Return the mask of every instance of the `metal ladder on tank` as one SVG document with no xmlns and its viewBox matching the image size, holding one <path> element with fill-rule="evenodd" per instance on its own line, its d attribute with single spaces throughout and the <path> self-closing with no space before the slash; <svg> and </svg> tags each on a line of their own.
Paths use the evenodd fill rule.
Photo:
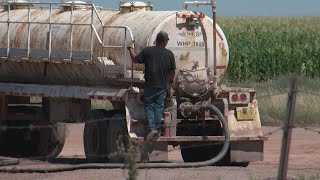
<svg viewBox="0 0 320 180">
<path fill-rule="evenodd" d="M 126 78 L 127 64 L 127 44 L 126 40 L 129 33 L 130 40 L 134 39 L 131 29 L 126 26 L 116 26 L 104 25 L 96 7 L 90 3 L 63 3 L 59 2 L 55 3 L 25 2 L 5 2 L 0 4 L 7 7 L 7 21 L 0 21 L 0 24 L 3 23 L 7 24 L 7 48 L 0 48 L 0 59 L 4 60 L 8 59 L 22 61 L 30 61 L 37 62 L 35 61 L 58 63 L 103 63 L 98 58 L 103 58 L 105 49 L 110 48 L 123 48 L 123 51 L 125 60 L 123 65 L 111 65 L 101 64 L 99 67 L 102 73 L 102 77 L 108 74 L 117 74 L 121 76 L 125 79 L 131 77 L 131 86 L 133 79 L 133 68 L 131 68 L 131 75 Z M 52 27 L 57 25 L 64 26 L 71 26 L 70 41 L 70 51 L 64 51 L 56 52 L 52 50 Z M 38 24 L 49 26 L 48 39 L 48 48 L 35 53 L 33 58 L 32 55 L 32 50 L 30 46 L 31 42 L 31 25 Z M 22 23 L 27 24 L 28 29 L 27 42 L 27 49 L 10 48 L 10 25 L 14 23 Z M 91 34 L 90 51 L 73 51 L 73 35 L 74 26 L 89 26 L 91 29 Z M 104 44 L 104 33 L 106 28 L 124 29 L 124 44 L 119 46 L 113 45 L 108 45 Z M 80 5 L 87 8 L 89 7 L 91 11 L 91 23 L 86 24 L 76 23 L 73 22 L 73 15 L 74 7 Z M 69 23 L 52 22 L 52 12 L 54 7 L 59 5 L 70 6 L 70 18 Z M 11 6 L 20 4 L 28 7 L 28 21 L 11 21 L 10 16 Z M 31 22 L 31 6 L 36 6 L 41 9 L 45 6 L 49 6 L 49 17 L 47 22 Z M 100 56 L 94 55 L 94 37 L 96 37 L 102 49 Z M 94 16 L 96 16 L 102 28 L 102 36 L 101 38 L 94 25 Z"/>
</svg>

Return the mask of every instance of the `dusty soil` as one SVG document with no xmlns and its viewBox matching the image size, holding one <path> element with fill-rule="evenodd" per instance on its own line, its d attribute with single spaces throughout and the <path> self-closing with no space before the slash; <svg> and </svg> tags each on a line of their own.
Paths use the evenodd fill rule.
<svg viewBox="0 0 320 180">
<path fill-rule="evenodd" d="M 174 169 L 149 169 L 139 170 L 138 179 L 168 179 L 172 180 L 193 179 L 235 179 L 239 180 L 246 179 L 273 179 L 277 176 L 279 157 L 281 145 L 282 131 L 278 131 L 269 135 L 269 139 L 265 144 L 265 152 L 264 161 L 252 163 L 247 168 L 233 167 L 213 167 L 215 166 L 196 168 Z M 300 179 L 303 177 L 312 177 L 312 179 L 320 179 L 320 134 L 300 128 L 295 128 L 293 131 L 293 135 L 289 160 L 289 165 L 288 176 L 292 179 Z M 122 180 L 127 178 L 127 171 L 120 169 L 103 169 L 99 170 L 79 170 L 66 172 L 42 174 L 34 173 L 21 173 L 17 174 L 3 173 L 0 174 L 0 179 L 57 179 L 61 180 L 82 179 L 103 179 Z M 73 124 L 68 126 L 68 135 L 65 146 L 58 159 L 57 162 L 61 164 L 66 157 L 70 159 L 77 157 L 77 161 L 81 160 L 84 156 L 82 137 L 83 124 Z M 27 160 L 23 160 L 19 166 L 38 166 L 47 167 L 52 165 L 52 163 Z M 170 153 L 170 159 L 174 161 L 182 161 L 179 150 L 175 150 Z M 271 132 L 279 128 L 280 127 L 264 127 L 263 130 L 264 134 Z M 317 131 L 320 131 L 318 127 Z"/>
</svg>

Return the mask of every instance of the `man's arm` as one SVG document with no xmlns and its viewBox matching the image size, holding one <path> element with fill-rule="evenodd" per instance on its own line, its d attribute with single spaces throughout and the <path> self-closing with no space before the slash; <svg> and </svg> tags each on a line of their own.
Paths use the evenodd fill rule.
<svg viewBox="0 0 320 180">
<path fill-rule="evenodd" d="M 170 70 L 169 83 L 173 83 L 173 82 L 175 75 L 175 70 Z"/>
<path fill-rule="evenodd" d="M 137 55 L 134 49 L 134 41 L 131 41 L 127 46 L 128 51 L 129 49 L 130 56 L 132 60 L 132 62 L 136 64 L 137 63 L 144 63 L 145 59 L 145 57 L 144 50 L 143 50 L 138 54 Z"/>
<path fill-rule="evenodd" d="M 169 79 L 169 83 L 173 83 L 173 82 L 175 75 L 176 66 L 174 54 L 171 52 L 170 61 L 171 59 L 171 66 Z"/>
<path fill-rule="evenodd" d="M 128 47 L 129 53 L 130 51 L 130 56 L 133 62 L 134 63 L 138 63 L 136 59 L 137 54 L 136 53 L 132 47 Z"/>
</svg>

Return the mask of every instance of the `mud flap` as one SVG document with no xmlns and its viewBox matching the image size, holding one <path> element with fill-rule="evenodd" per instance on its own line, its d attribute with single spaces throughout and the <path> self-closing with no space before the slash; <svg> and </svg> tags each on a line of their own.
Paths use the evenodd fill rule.
<svg viewBox="0 0 320 180">
<path fill-rule="evenodd" d="M 246 162 L 263 161 L 263 153 L 264 141 L 262 140 L 256 140 L 252 141 L 232 141 L 230 144 L 230 154 L 231 162 Z"/>
</svg>

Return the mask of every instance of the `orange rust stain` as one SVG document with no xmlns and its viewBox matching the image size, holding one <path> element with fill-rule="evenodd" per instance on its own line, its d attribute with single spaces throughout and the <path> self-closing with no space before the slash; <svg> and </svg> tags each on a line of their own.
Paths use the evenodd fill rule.
<svg viewBox="0 0 320 180">
<path fill-rule="evenodd" d="M 40 34 L 39 33 L 40 29 L 39 31 L 39 27 L 34 27 L 33 29 L 32 27 L 31 35 L 31 39 L 30 37 L 31 43 L 31 48 L 37 48 L 39 47 L 35 47 L 36 41 L 37 43 L 37 38 Z M 43 37 L 40 37 L 40 39 L 43 39 Z"/>
<path fill-rule="evenodd" d="M 180 61 L 188 61 L 190 53 L 190 52 L 185 53 L 187 54 L 181 54 L 180 57 Z"/>
<path fill-rule="evenodd" d="M 74 11 L 73 18 L 73 23 L 78 24 L 82 23 L 86 23 L 91 24 L 91 11 L 79 11 L 81 12 Z"/>
<path fill-rule="evenodd" d="M 32 18 L 34 19 L 40 16 L 43 16 L 44 12 L 48 12 L 47 11 L 39 10 L 32 10 L 34 11 L 30 11 L 32 12 L 30 13 Z"/>
<path fill-rule="evenodd" d="M 102 40 L 105 44 L 113 44 L 113 46 L 118 39 L 114 39 L 118 37 L 113 34 L 115 33 L 115 29 L 105 28 L 103 34 L 104 32 L 104 36 Z M 122 17 L 120 13 L 113 15 L 109 18 L 108 19 L 105 23 L 104 21 L 104 25 L 110 25 L 120 17 Z M 108 53 L 110 52 L 109 51 L 106 51 L 105 54 L 111 56 L 113 55 Z M 116 62 L 117 60 L 115 58 L 115 57 L 110 58 Z M 107 41 L 105 40 L 106 38 L 107 40 Z M 102 29 L 101 31 L 103 31 Z M 112 33 L 110 33 L 111 31 Z"/>
<path fill-rule="evenodd" d="M 117 14 L 112 16 L 105 22 L 104 23 L 105 25 L 109 25 L 119 18 L 120 16 L 121 18 L 120 14 Z"/>
<path fill-rule="evenodd" d="M 24 41 L 24 37 L 23 37 L 26 32 L 27 34 L 27 24 L 23 23 L 21 24 L 17 24 L 16 34 L 15 32 L 15 34 L 11 34 L 11 37 L 14 37 L 12 44 L 12 47 L 15 48 L 22 48 L 23 46 Z"/>
<path fill-rule="evenodd" d="M 219 43 L 219 47 L 221 51 L 222 59 L 222 64 L 220 65 L 227 65 L 227 51 L 225 47 L 224 42 L 223 41 Z"/>
<path fill-rule="evenodd" d="M 4 17 L 7 17 L 7 13 L 5 12 L 0 12 L 0 19 Z"/>
</svg>

